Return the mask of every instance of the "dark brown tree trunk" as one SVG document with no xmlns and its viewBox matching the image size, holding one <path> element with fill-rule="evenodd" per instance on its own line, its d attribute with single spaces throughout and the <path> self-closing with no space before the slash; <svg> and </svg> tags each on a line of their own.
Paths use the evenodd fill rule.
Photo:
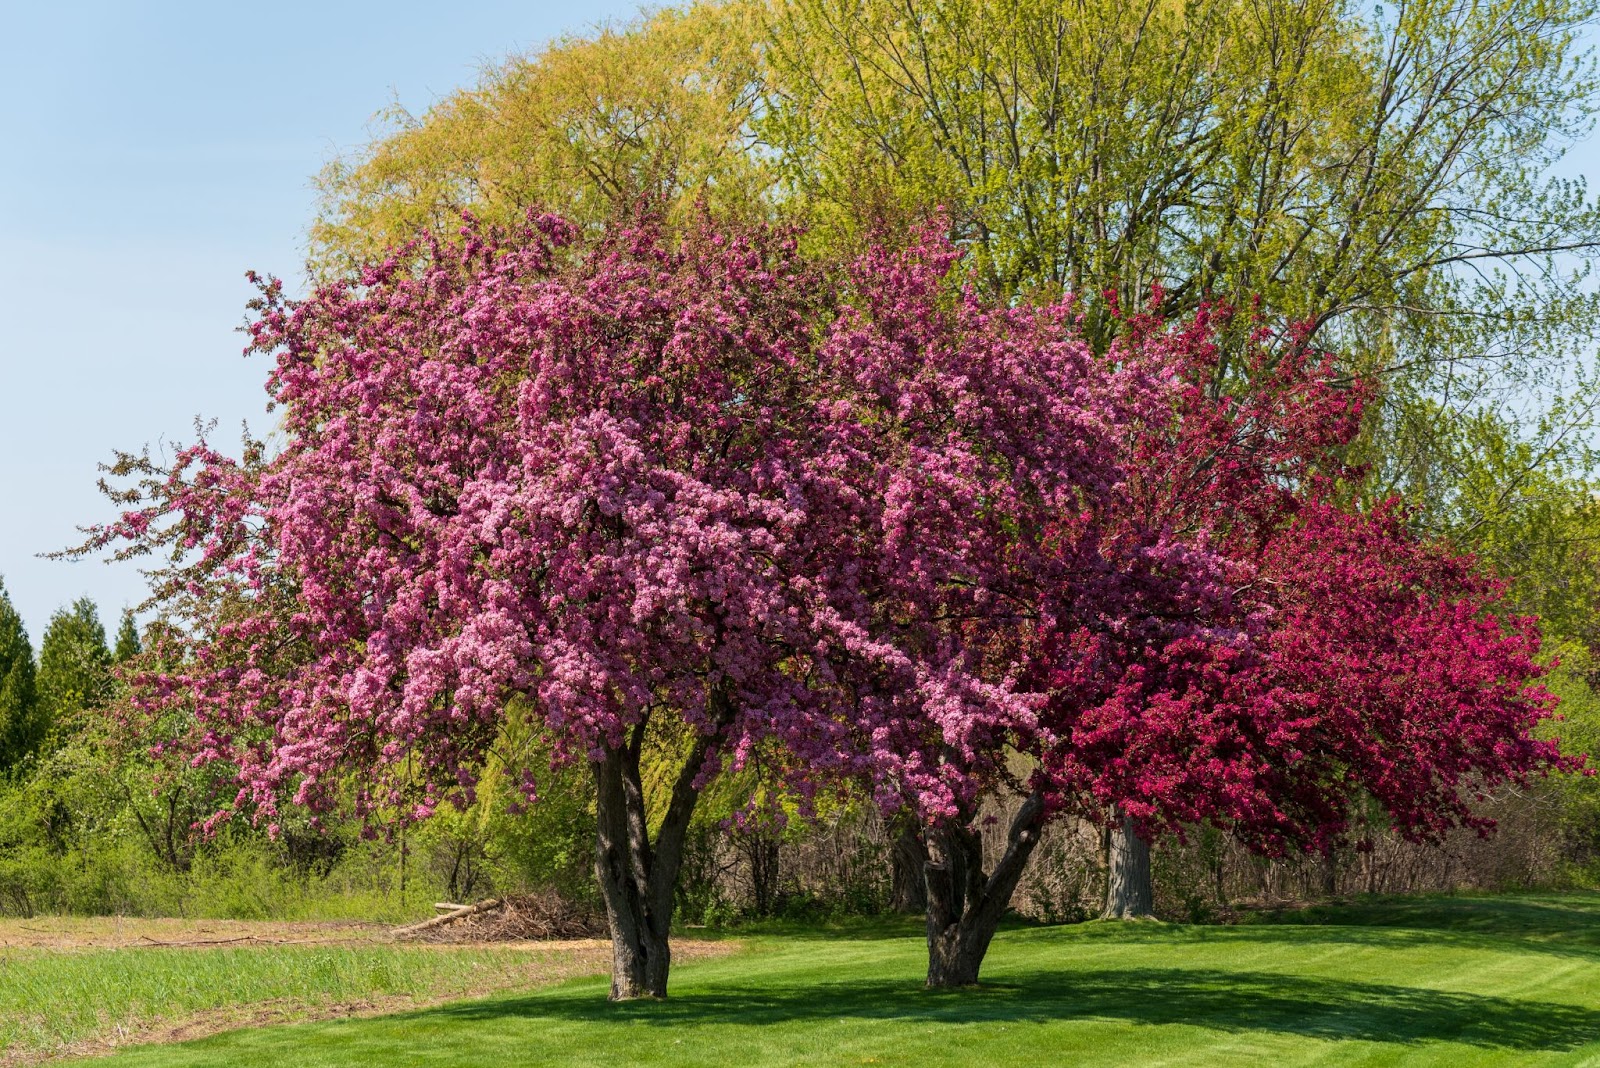
<svg viewBox="0 0 1600 1068">
<path fill-rule="evenodd" d="M 1044 808 L 1041 795 L 1029 796 L 1010 824 L 1007 848 L 991 875 L 984 872 L 981 835 L 966 823 L 928 829 L 918 845 L 926 844 L 924 866 L 927 898 L 928 986 L 938 988 L 976 985 L 981 964 L 1027 862 L 1039 840 Z"/>
<path fill-rule="evenodd" d="M 927 851 L 915 827 L 907 825 L 896 835 L 891 848 L 891 910 L 897 913 L 912 915 L 925 913 L 927 909 L 927 892 L 924 869 L 927 858 Z"/>
<path fill-rule="evenodd" d="M 756 915 L 766 917 L 776 913 L 780 880 L 781 843 L 775 833 L 765 828 L 751 832 L 739 842 L 739 848 L 743 853 L 749 868 L 752 903 Z"/>
<path fill-rule="evenodd" d="M 716 739 L 710 735 L 698 736 L 675 782 L 670 802 L 652 841 L 647 821 L 640 771 L 645 724 L 641 723 L 631 731 L 624 746 L 606 749 L 602 760 L 594 764 L 597 790 L 596 873 L 604 903 L 613 946 L 612 1001 L 666 997 L 670 962 L 669 932 L 678 875 L 682 864 L 685 839 L 699 792 L 694 784 Z M 726 695 L 714 691 L 711 721 L 719 727 L 729 720 Z"/>
<path fill-rule="evenodd" d="M 1149 844 L 1138 835 L 1134 822 L 1119 809 L 1113 814 L 1117 821 L 1109 828 L 1107 852 L 1107 891 L 1103 919 L 1138 919 L 1153 916 L 1153 887 L 1151 874 Z"/>
<path fill-rule="evenodd" d="M 1322 890 L 1323 896 L 1330 899 L 1337 896 L 1339 884 L 1339 870 L 1337 852 L 1331 848 L 1323 855 L 1321 872 L 1322 880 Z"/>
</svg>

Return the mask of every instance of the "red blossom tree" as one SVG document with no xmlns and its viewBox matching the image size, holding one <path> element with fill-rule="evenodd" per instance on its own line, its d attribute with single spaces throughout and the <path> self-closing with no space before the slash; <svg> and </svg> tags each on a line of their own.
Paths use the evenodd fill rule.
<svg viewBox="0 0 1600 1068">
<path fill-rule="evenodd" d="M 1343 833 L 1349 800 L 1360 790 L 1384 802 L 1404 832 L 1424 837 L 1473 820 L 1465 798 L 1497 781 L 1520 781 L 1560 761 L 1555 745 L 1529 735 L 1552 703 L 1538 686 L 1537 637 L 1527 620 L 1497 618 L 1498 589 L 1466 560 L 1411 538 L 1397 522 L 1341 513 L 1314 501 L 1358 425 L 1364 391 L 1337 385 L 1330 363 L 1293 334 L 1223 347 L 1232 317 L 1213 309 L 1176 329 L 1139 317 L 1103 358 L 1080 341 L 1069 308 L 997 310 L 944 296 L 952 259 L 928 242 L 901 255 L 868 257 L 857 283 L 864 311 L 842 323 L 831 343 L 914 401 L 864 403 L 851 422 L 879 474 L 857 483 L 883 497 L 883 540 L 864 549 L 894 642 L 913 661 L 871 748 L 880 791 L 919 813 L 927 852 L 929 985 L 971 984 L 1046 820 L 1064 811 L 1123 824 L 1134 837 L 1210 820 L 1266 851 L 1324 847 Z M 980 800 L 999 790 L 1022 796 L 999 856 L 986 866 L 978 821 Z M 1054 377 L 1070 415 L 1031 402 L 1018 386 L 1051 360 L 1073 369 Z M 1234 396 L 1219 388 L 1226 352 L 1249 388 Z"/>
</svg>

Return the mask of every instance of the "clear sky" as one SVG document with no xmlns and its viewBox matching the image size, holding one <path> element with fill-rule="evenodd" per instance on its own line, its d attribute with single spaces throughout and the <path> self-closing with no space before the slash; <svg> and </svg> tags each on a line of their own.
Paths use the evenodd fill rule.
<svg viewBox="0 0 1600 1068">
<path fill-rule="evenodd" d="M 0 572 L 36 647 L 52 610 L 85 593 L 97 601 L 109 630 L 122 609 L 142 599 L 142 581 L 132 567 L 41 560 L 37 554 L 73 543 L 77 525 L 112 515 L 95 488 L 97 465 L 115 449 L 193 440 L 194 417 L 218 418 L 220 443 L 231 446 L 243 418 L 262 426 L 264 361 L 239 356 L 249 267 L 297 280 L 314 196 L 308 180 L 333 155 L 364 143 L 374 114 L 396 99 L 415 112 L 456 87 L 473 84 L 480 66 L 562 34 L 631 16 L 637 4 L 624 0 L 563 4 L 529 0 L 444 4 L 397 0 L 281 0 L 277 3 L 0 0 L 5 26 L 0 33 Z"/>
</svg>

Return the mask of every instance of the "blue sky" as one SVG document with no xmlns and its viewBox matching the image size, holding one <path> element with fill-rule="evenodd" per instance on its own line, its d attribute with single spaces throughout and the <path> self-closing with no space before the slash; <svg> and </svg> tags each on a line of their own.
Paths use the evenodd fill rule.
<svg viewBox="0 0 1600 1068">
<path fill-rule="evenodd" d="M 220 419 L 219 441 L 233 443 L 242 419 L 261 426 L 264 362 L 240 357 L 247 267 L 298 279 L 313 196 L 308 179 L 333 155 L 364 143 L 373 115 L 396 98 L 415 112 L 456 87 L 473 84 L 482 65 L 567 32 L 631 16 L 637 4 L 615 0 L 584 4 L 363 2 L 165 3 L 0 0 L 0 436 L 0 572 L 36 646 L 52 610 L 80 595 L 92 596 L 110 628 L 123 607 L 142 599 L 142 582 L 132 567 L 40 560 L 37 554 L 72 543 L 77 525 L 111 515 L 95 488 L 96 466 L 116 449 L 192 440 L 195 416 Z"/>
<path fill-rule="evenodd" d="M 308 179 L 332 156 L 367 141 L 371 117 L 396 98 L 413 111 L 475 79 L 480 66 L 561 34 L 632 15 L 632 2 L 422 4 L 413 0 L 159 4 L 0 0 L 0 433 L 0 571 L 36 645 L 52 610 L 83 594 L 96 599 L 110 628 L 123 607 L 142 599 L 142 581 L 132 566 L 44 561 L 37 554 L 73 543 L 77 526 L 112 514 L 95 489 L 96 468 L 114 449 L 192 440 L 196 416 L 219 419 L 218 441 L 231 445 L 242 419 L 261 427 L 264 363 L 239 356 L 248 267 L 296 280 L 314 197 Z M 1568 173 L 1600 171 L 1600 142 L 1576 148 Z"/>
</svg>

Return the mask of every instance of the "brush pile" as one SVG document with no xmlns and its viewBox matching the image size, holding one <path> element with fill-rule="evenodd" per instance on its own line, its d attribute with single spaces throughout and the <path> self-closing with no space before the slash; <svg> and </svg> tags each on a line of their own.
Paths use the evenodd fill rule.
<svg viewBox="0 0 1600 1068">
<path fill-rule="evenodd" d="M 601 937 L 608 933 L 603 917 L 593 908 L 572 902 L 552 890 L 484 900 L 470 906 L 443 902 L 436 905 L 444 914 L 423 922 L 395 929 L 392 933 L 396 938 L 436 943 L 466 943 L 559 940 Z"/>
</svg>

